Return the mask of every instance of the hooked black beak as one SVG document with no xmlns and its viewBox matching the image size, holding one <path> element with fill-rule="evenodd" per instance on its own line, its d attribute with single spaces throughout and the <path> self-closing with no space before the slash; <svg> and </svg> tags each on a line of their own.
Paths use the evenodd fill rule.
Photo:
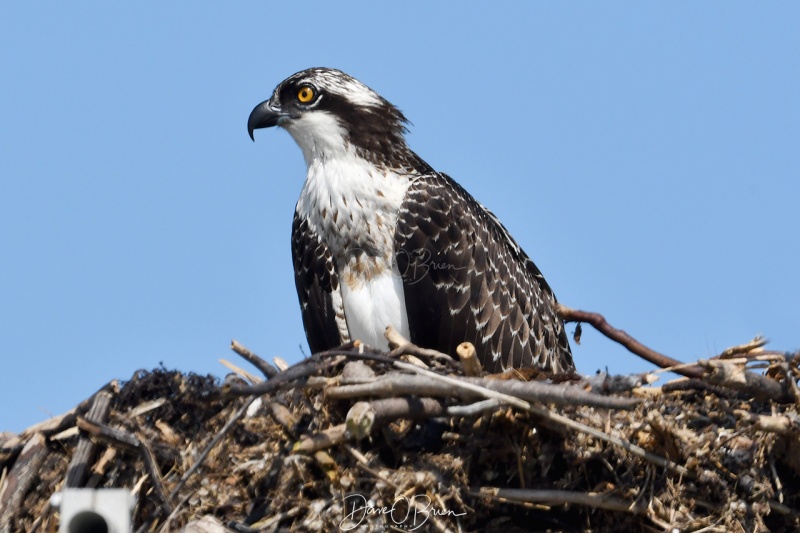
<svg viewBox="0 0 800 533">
<path fill-rule="evenodd" d="M 248 132 L 252 140 L 254 140 L 253 130 L 276 126 L 281 118 L 287 116 L 271 108 L 269 104 L 269 99 L 257 105 L 252 111 L 248 120 Z"/>
</svg>

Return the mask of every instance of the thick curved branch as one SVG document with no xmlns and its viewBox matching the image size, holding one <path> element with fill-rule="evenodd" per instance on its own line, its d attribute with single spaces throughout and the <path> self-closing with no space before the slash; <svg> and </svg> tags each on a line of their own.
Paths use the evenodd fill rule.
<svg viewBox="0 0 800 533">
<path fill-rule="evenodd" d="M 662 368 L 676 367 L 673 372 L 692 378 L 701 378 L 704 374 L 703 369 L 696 365 L 686 365 L 680 361 L 658 352 L 644 345 L 625 332 L 610 325 L 601 314 L 572 309 L 559 303 L 557 312 L 565 322 L 584 322 L 590 324 L 598 331 L 610 339 L 620 344 L 636 355 Z"/>
</svg>

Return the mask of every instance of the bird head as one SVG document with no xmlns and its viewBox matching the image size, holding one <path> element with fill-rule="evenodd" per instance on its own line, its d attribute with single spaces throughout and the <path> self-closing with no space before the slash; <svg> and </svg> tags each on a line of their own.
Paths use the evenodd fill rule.
<svg viewBox="0 0 800 533">
<path fill-rule="evenodd" d="M 279 84 L 269 99 L 257 105 L 250 114 L 248 121 L 248 132 L 254 141 L 254 130 L 278 126 L 288 131 L 303 151 L 306 161 L 309 166 L 315 158 L 332 158 L 352 150 L 357 155 L 376 163 L 391 163 L 392 159 L 403 161 L 410 159 L 402 154 L 408 151 L 404 137 L 407 121 L 403 114 L 394 106 L 358 80 L 339 70 L 327 68 L 311 68 L 294 74 Z"/>
</svg>

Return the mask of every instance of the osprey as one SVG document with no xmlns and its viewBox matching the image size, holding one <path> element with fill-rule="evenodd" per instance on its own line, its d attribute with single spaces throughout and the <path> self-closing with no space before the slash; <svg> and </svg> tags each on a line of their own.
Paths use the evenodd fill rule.
<svg viewBox="0 0 800 533">
<path fill-rule="evenodd" d="M 450 177 L 434 170 L 407 146 L 405 138 L 407 120 L 397 108 L 355 78 L 332 68 L 313 68 L 296 73 L 279 84 L 270 98 L 255 107 L 247 120 L 251 139 L 255 129 L 277 126 L 287 130 L 301 148 L 308 172 L 294 215 L 291 241 L 296 284 L 306 335 L 313 353 L 357 339 L 371 346 L 387 349 L 384 330 L 390 324 L 415 344 L 452 354 L 462 341 L 472 342 L 485 369 L 493 372 L 533 365 L 560 373 L 575 369 L 564 326 L 556 311 L 556 298 L 540 272 L 495 216 Z"/>
</svg>

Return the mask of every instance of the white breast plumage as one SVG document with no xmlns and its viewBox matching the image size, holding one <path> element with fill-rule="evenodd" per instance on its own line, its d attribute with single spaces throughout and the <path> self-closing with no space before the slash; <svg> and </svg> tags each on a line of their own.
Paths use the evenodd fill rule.
<svg viewBox="0 0 800 533">
<path fill-rule="evenodd" d="M 388 344 L 383 335 L 386 326 L 392 325 L 405 335 L 409 334 L 402 279 L 398 271 L 394 255 L 394 233 L 397 221 L 397 214 L 410 181 L 390 171 L 380 170 L 351 153 L 345 152 L 340 157 L 310 158 L 307 178 L 296 208 L 298 215 L 308 220 L 310 230 L 317 233 L 331 251 L 339 276 L 342 306 L 350 339 L 358 339 L 371 346 L 386 349 Z"/>
</svg>

